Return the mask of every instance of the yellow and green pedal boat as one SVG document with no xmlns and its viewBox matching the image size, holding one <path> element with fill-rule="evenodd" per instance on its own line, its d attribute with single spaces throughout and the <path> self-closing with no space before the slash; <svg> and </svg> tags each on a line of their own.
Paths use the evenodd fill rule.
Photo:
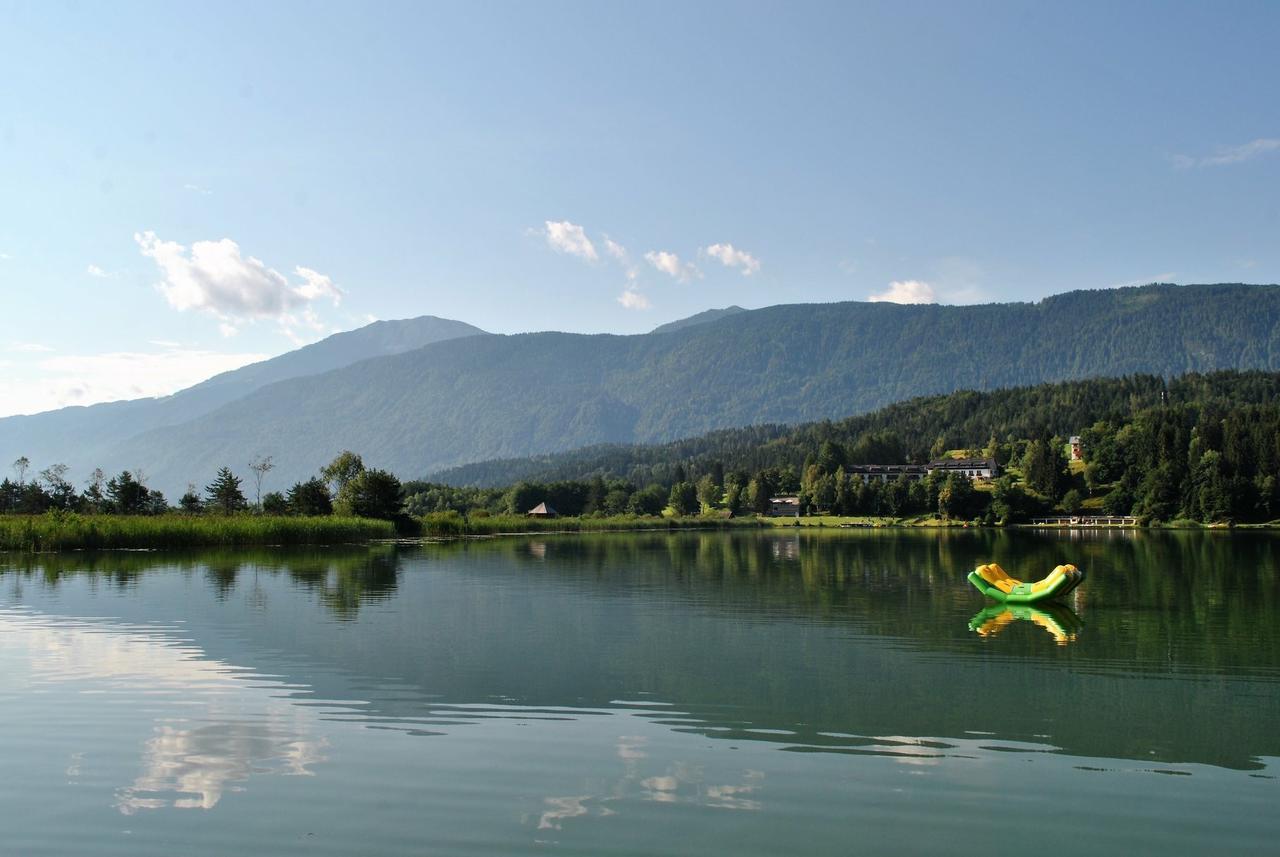
<svg viewBox="0 0 1280 857">
<path fill-rule="evenodd" d="M 992 563 L 978 567 L 968 575 L 968 580 L 985 595 L 997 601 L 1010 604 L 1028 604 L 1063 597 L 1075 588 L 1084 579 L 1084 573 L 1073 565 L 1067 564 L 1057 566 L 1042 580 L 1031 582 L 1024 582 L 1009 575 L 997 564 Z"/>
</svg>

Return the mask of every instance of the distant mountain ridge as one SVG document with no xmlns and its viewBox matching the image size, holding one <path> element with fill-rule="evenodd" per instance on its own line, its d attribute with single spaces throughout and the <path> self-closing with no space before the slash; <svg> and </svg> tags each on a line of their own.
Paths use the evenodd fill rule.
<svg viewBox="0 0 1280 857">
<path fill-rule="evenodd" d="M 273 455 L 276 466 L 265 487 L 280 488 L 310 475 L 344 448 L 359 451 L 367 463 L 412 478 L 470 462 L 555 453 L 600 443 L 658 443 L 721 429 L 841 418 L 921 395 L 1140 373 L 1165 376 L 1225 369 L 1280 370 L 1280 287 L 1227 284 L 1202 286 L 1162 285 L 1065 293 L 1038 302 L 963 306 L 851 303 L 786 305 L 750 310 L 664 332 L 627 336 L 556 333 L 466 335 L 320 372 L 274 381 L 179 423 L 141 424 L 125 437 L 93 445 L 71 430 L 33 455 L 31 445 L 13 443 L 8 420 L 0 421 L 0 456 L 27 454 L 36 466 L 63 460 L 81 473 L 97 464 L 111 471 L 142 465 L 154 486 L 173 497 L 189 482 L 204 486 L 222 464 L 247 476 L 247 463 L 256 455 Z"/>
<path fill-rule="evenodd" d="M 718 309 L 709 309 L 685 318 L 674 321 L 655 327 L 650 333 L 668 333 L 689 327 L 714 321 L 748 311 L 738 305 L 732 305 L 727 307 Z"/>
<path fill-rule="evenodd" d="M 355 330 L 339 333 L 282 355 L 225 372 L 169 396 L 69 407 L 38 414 L 0 418 L 0 450 L 8 462 L 23 454 L 42 466 L 56 461 L 77 463 L 77 470 L 91 469 L 101 457 L 109 457 L 112 446 L 140 432 L 190 421 L 269 384 L 332 370 L 361 360 L 390 355 L 448 339 L 486 333 L 472 325 L 431 315 L 412 319 L 374 322 Z M 146 457 L 120 467 L 147 467 Z"/>
</svg>

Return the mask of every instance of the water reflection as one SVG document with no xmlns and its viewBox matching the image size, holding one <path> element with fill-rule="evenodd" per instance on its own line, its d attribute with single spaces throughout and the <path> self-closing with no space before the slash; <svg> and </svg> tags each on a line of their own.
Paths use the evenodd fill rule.
<svg viewBox="0 0 1280 857">
<path fill-rule="evenodd" d="M 669 700 L 669 711 L 646 705 L 655 725 L 722 741 L 748 741 L 789 749 L 923 759 L 955 757 L 951 740 L 987 728 L 1009 741 L 1042 743 L 1063 754 L 1261 770 L 1280 742 L 1267 724 L 1280 706 L 1280 640 L 1277 630 L 1277 539 L 1254 535 L 1110 533 L 918 532 L 876 531 L 828 533 L 583 535 L 461 541 L 406 548 L 45 556 L 20 560 L 0 574 L 0 594 L 57 607 L 61 592 L 148 621 L 157 610 L 183 616 L 190 649 L 236 678 L 232 664 L 280 677 L 278 695 L 335 700 L 326 717 L 422 736 L 503 720 L 577 722 L 625 709 L 616 699 Z M 228 745 L 209 777 L 226 790 L 248 769 L 290 773 L 290 754 L 312 771 L 324 745 L 298 725 L 262 727 L 234 712 L 212 718 L 222 726 L 203 736 L 204 721 L 160 723 L 131 795 L 141 800 L 209 800 L 216 790 L 176 788 L 197 781 L 183 766 L 202 763 L 208 740 Z M 1073 562 L 1091 573 L 1068 609 L 1008 608 L 972 615 L 980 600 L 963 577 L 979 560 L 1021 567 Z M 626 781 L 646 799 L 756 800 L 746 780 L 725 779 L 699 793 L 663 766 Z M 1008 631 L 1025 620 L 1045 633 Z M 185 580 L 181 593 L 164 588 Z"/>
<path fill-rule="evenodd" d="M 209 659 L 200 648 L 176 638 L 176 627 L 140 626 L 0 609 L 0 635 L 6 654 L 21 653 L 36 690 L 65 686 L 79 694 L 126 696 L 135 707 L 134 721 L 153 719 L 152 735 L 141 747 L 140 773 L 132 784 L 116 791 L 115 807 L 123 814 L 162 807 L 213 809 L 227 790 L 236 790 L 254 774 L 308 775 L 312 766 L 324 760 L 325 738 L 316 735 L 315 714 L 275 694 L 279 686 L 227 663 Z M 67 778 L 81 777 L 85 753 L 78 750 L 66 770 Z M 155 713 L 195 704 L 199 713 L 190 719 Z"/>
<path fill-rule="evenodd" d="M 1016 621 L 1028 621 L 1040 627 L 1052 637 L 1058 645 L 1067 645 L 1076 641 L 1083 624 L 1079 616 L 1066 605 L 1049 602 L 1033 605 L 993 604 L 983 609 L 969 621 L 969 629 L 984 637 L 996 637 Z"/>
<path fill-rule="evenodd" d="M 759 811 L 764 808 L 760 798 L 766 776 L 764 770 L 744 769 L 730 782 L 709 779 L 704 766 L 690 761 L 673 759 L 664 761 L 651 751 L 649 737 L 642 735 L 628 735 L 617 738 L 616 754 L 621 766 L 620 774 L 603 783 L 598 790 L 590 793 L 544 798 L 545 809 L 539 814 L 536 825 L 539 830 L 561 830 L 569 820 L 587 817 L 605 817 L 618 815 L 622 804 L 629 800 L 666 804 L 683 804 L 707 808 L 742 811 Z"/>
<path fill-rule="evenodd" d="M 252 775 L 274 774 L 300 776 L 313 775 L 312 766 L 325 760 L 323 752 L 328 740 L 303 738 L 293 731 L 296 725 L 279 710 L 267 713 L 272 722 L 228 720 L 197 726 L 158 724 L 143 753 L 142 772 L 132 785 L 118 792 L 116 805 L 122 813 L 129 815 L 143 809 L 214 809 L 226 791 L 240 791 Z"/>
<path fill-rule="evenodd" d="M 260 601 L 263 592 L 255 590 L 257 575 L 286 575 L 303 589 L 316 595 L 337 619 L 354 619 L 362 606 L 389 600 L 397 590 L 402 558 L 392 544 L 341 547 L 217 549 L 183 552 L 122 551 L 114 552 L 77 552 L 64 554 L 10 555 L 0 565 L 0 577 L 9 580 L 8 595 L 13 603 L 21 603 L 25 585 L 33 580 L 52 585 L 67 577 L 88 579 L 94 589 L 101 587 L 122 593 L 134 590 L 143 574 L 159 572 L 204 576 L 217 600 L 226 600 L 245 590 Z"/>
</svg>

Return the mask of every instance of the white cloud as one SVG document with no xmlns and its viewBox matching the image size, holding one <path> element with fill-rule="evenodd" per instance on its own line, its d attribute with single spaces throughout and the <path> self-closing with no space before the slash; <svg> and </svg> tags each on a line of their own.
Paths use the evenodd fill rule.
<svg viewBox="0 0 1280 857">
<path fill-rule="evenodd" d="M 927 283 L 915 280 L 892 281 L 886 291 L 868 296 L 869 302 L 887 302 L 901 304 L 929 304 L 937 302 L 937 296 L 933 287 Z"/>
<path fill-rule="evenodd" d="M 621 263 L 625 264 L 628 260 L 629 256 L 625 248 L 620 244 L 612 240 L 609 236 L 604 236 L 604 243 L 605 249 L 609 256 Z"/>
<path fill-rule="evenodd" d="M 719 261 L 727 267 L 739 268 L 744 276 L 749 276 L 759 271 L 761 266 L 760 261 L 747 252 L 736 248 L 730 243 L 721 244 L 717 243 L 704 248 L 703 253 L 708 256 Z"/>
<path fill-rule="evenodd" d="M 321 297 L 326 297 L 331 299 L 336 306 L 342 299 L 342 291 L 332 282 L 331 278 L 309 268 L 299 266 L 295 268 L 295 273 L 304 280 L 304 284 L 296 288 L 296 293 L 307 301 L 312 301 Z"/>
<path fill-rule="evenodd" d="M 620 304 L 626 309 L 631 310 L 648 310 L 651 306 L 650 301 L 642 294 L 637 291 L 632 287 L 628 287 L 617 299 Z"/>
<path fill-rule="evenodd" d="M 171 306 L 180 311 L 192 309 L 206 312 L 218 318 L 223 335 L 233 335 L 241 323 L 261 319 L 278 320 L 287 328 L 295 312 L 310 308 L 312 302 L 325 297 L 338 306 L 343 294 L 330 278 L 312 269 L 299 266 L 293 272 L 304 282 L 296 285 L 290 283 L 287 277 L 256 258 L 242 256 L 239 246 L 230 239 L 194 242 L 189 250 L 176 242 L 160 240 L 153 231 L 134 235 L 143 254 L 156 262 L 165 278 L 156 286 Z"/>
<path fill-rule="evenodd" d="M 5 261 L 10 260 L 14 257 L 7 253 L 0 253 L 0 261 Z"/>
<path fill-rule="evenodd" d="M 645 260 L 653 267 L 659 271 L 665 273 L 681 282 L 686 282 L 691 278 L 701 276 L 701 273 L 692 263 L 682 263 L 677 254 L 666 251 L 649 251 L 644 254 Z"/>
<path fill-rule="evenodd" d="M 86 405 L 101 402 L 167 395 L 222 372 L 264 359 L 269 355 L 253 353 L 224 353 L 198 349 L 164 348 L 154 351 L 48 356 L 10 367 L 0 378 L 0 416 L 35 413 L 71 405 Z"/>
<path fill-rule="evenodd" d="M 103 278 L 110 279 L 119 276 L 115 273 L 109 272 L 94 264 L 89 264 L 86 269 L 86 273 L 91 276 L 98 278 Z"/>
<path fill-rule="evenodd" d="M 43 344 L 30 342 L 12 342 L 6 346 L 6 350 L 13 353 L 47 353 L 52 352 L 56 349 Z"/>
<path fill-rule="evenodd" d="M 1280 138 L 1259 138 L 1243 144 L 1232 146 L 1219 146 L 1213 154 L 1201 156 L 1190 156 L 1183 154 L 1172 155 L 1170 159 L 1174 166 L 1183 169 L 1199 166 L 1225 166 L 1249 161 L 1280 149 Z"/>
<path fill-rule="evenodd" d="M 208 195 L 212 194 L 212 191 L 193 183 L 188 183 L 183 185 L 183 189 L 186 190 L 203 195 Z"/>
<path fill-rule="evenodd" d="M 555 222 L 546 220 L 544 235 L 549 246 L 558 252 L 576 256 L 591 261 L 596 261 L 599 257 L 593 244 L 586 235 L 582 226 L 566 221 Z"/>
</svg>

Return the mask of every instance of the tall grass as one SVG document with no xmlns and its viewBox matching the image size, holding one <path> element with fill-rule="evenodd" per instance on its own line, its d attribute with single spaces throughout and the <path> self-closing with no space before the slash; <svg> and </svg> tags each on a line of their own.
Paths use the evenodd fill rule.
<svg viewBox="0 0 1280 857">
<path fill-rule="evenodd" d="M 357 518 L 331 517 L 235 516 L 228 517 L 167 515 L 153 516 L 80 515 L 72 513 L 51 512 L 40 516 L 0 516 L 0 550 L 29 551 L 128 548 L 173 548 L 213 546 L 328 544 L 363 541 L 396 536 L 394 525 L 388 521 Z"/>
<path fill-rule="evenodd" d="M 513 515 L 464 517 L 456 512 L 430 513 L 418 519 L 422 534 L 429 536 L 485 535 L 538 532 L 584 532 L 640 530 L 699 529 L 714 529 L 761 526 L 754 518 L 675 517 L 669 518 L 650 516 L 572 517 L 545 519 Z"/>
</svg>

